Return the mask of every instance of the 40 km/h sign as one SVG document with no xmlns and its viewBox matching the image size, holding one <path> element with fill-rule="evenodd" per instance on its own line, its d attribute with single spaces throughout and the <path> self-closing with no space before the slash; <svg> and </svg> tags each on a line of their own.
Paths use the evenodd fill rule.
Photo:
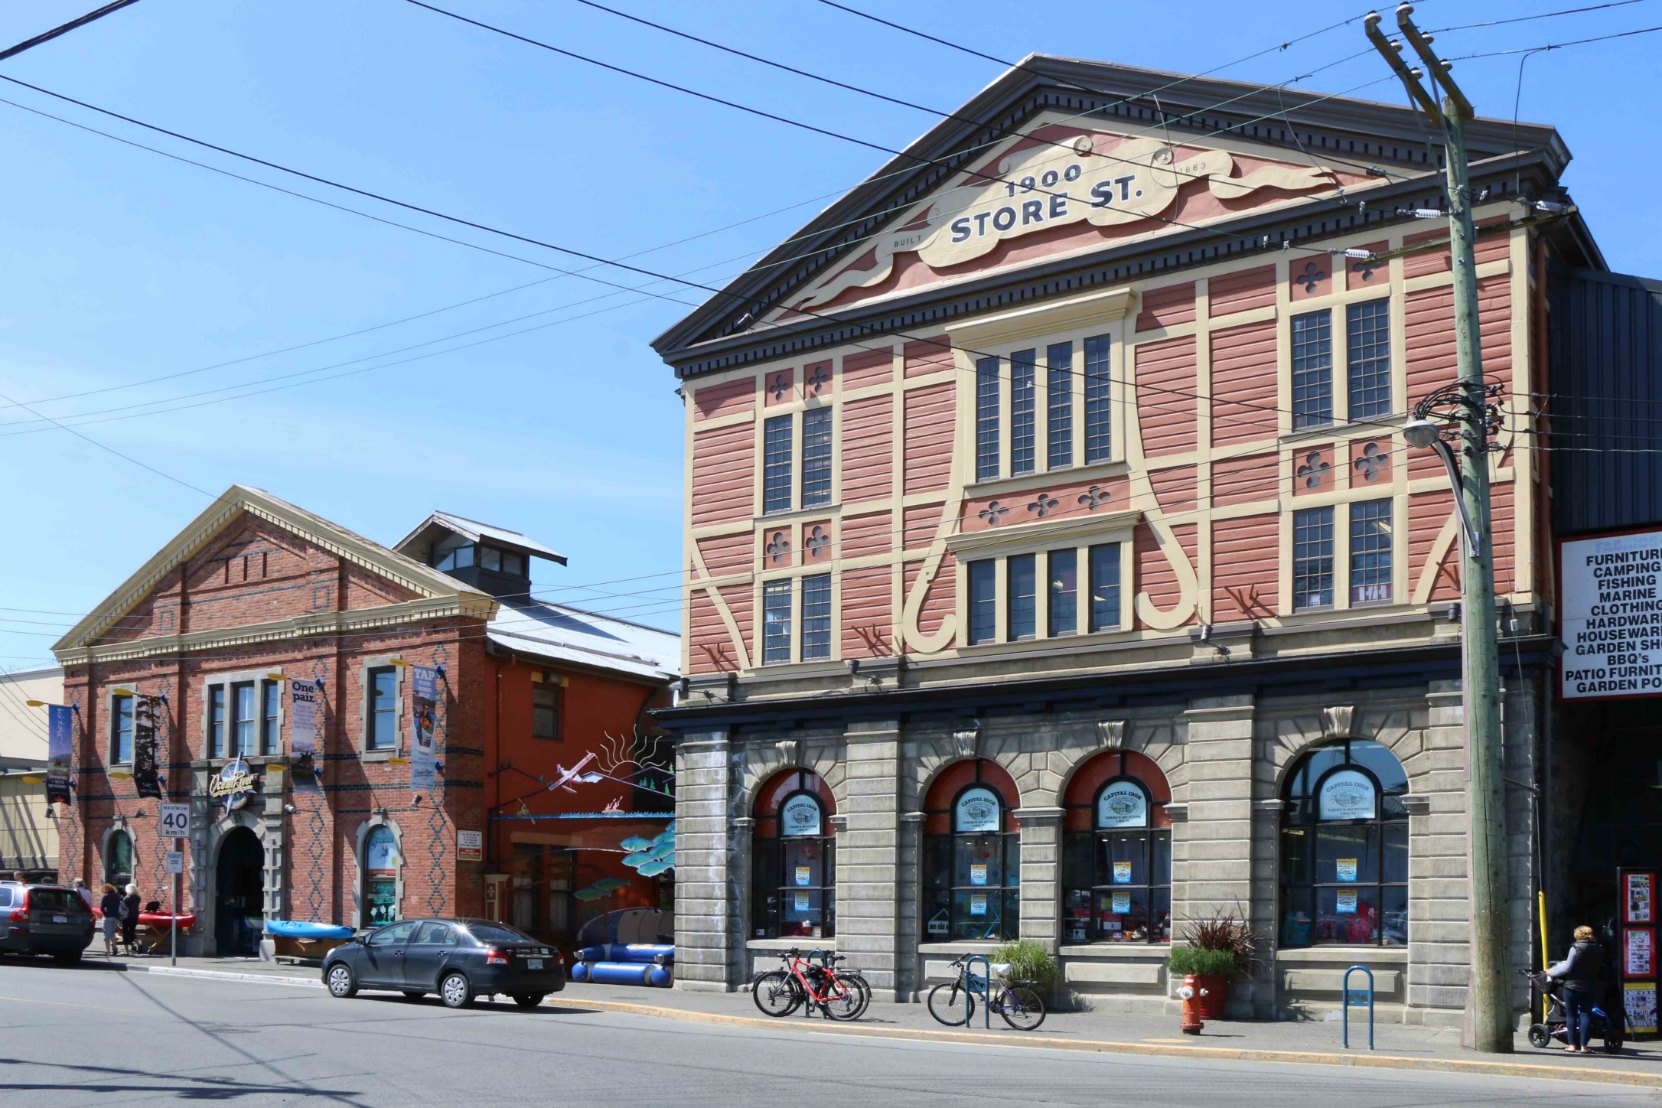
<svg viewBox="0 0 1662 1108">
<path fill-rule="evenodd" d="M 188 838 L 190 834 L 190 805 L 186 803 L 161 803 L 158 824 L 159 835 L 164 838 Z"/>
</svg>

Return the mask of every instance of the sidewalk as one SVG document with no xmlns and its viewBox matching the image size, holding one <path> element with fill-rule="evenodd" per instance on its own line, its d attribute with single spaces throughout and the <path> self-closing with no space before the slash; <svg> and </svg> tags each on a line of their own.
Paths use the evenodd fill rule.
<svg viewBox="0 0 1662 1108">
<path fill-rule="evenodd" d="M 946 1028 L 934 1021 L 924 1005 L 873 1002 L 861 1021 L 846 1024 L 798 1014 L 779 1021 L 761 1015 L 747 993 L 720 993 L 571 983 L 548 1003 L 739 1026 L 870 1036 L 891 1036 L 1112 1053 L 1413 1069 L 1439 1069 L 1485 1075 L 1584 1080 L 1662 1089 L 1662 1040 L 1626 1045 L 1621 1055 L 1566 1055 L 1561 1049 L 1535 1050 L 1520 1033 L 1512 1057 L 1476 1055 L 1459 1047 L 1459 1030 L 1390 1024 L 1376 1025 L 1374 1052 L 1367 1049 L 1366 1012 L 1351 1020 L 1349 1052 L 1342 1047 L 1340 1021 L 1210 1022 L 1199 1036 L 1182 1035 L 1175 1019 L 1121 1015 L 1105 1010 L 1051 1013 L 1038 1031 L 1018 1033 L 993 1016 L 991 1030 L 984 1029 L 979 1009 L 971 1028 Z M 322 988 L 318 967 L 232 958 L 181 958 L 173 969 L 165 956 L 109 960 L 111 968 L 214 979 Z M 100 955 L 87 961 L 90 967 L 106 961 Z"/>
</svg>

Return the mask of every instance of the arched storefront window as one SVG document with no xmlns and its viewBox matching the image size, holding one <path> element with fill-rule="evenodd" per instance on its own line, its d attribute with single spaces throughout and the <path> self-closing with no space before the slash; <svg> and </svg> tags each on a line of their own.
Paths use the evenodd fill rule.
<svg viewBox="0 0 1662 1108">
<path fill-rule="evenodd" d="M 829 938 L 835 936 L 835 831 L 830 818 L 835 812 L 834 801 L 822 778 L 809 770 L 791 770 L 774 776 L 757 792 L 752 867 L 752 929 L 756 938 L 794 937 Z"/>
<path fill-rule="evenodd" d="M 364 926 L 378 926 L 399 919 L 398 890 L 399 869 L 402 861 L 394 832 L 386 823 L 372 826 L 364 838 L 362 864 L 363 886 L 362 898 Z"/>
<path fill-rule="evenodd" d="M 956 763 L 941 774 L 930 788 L 926 801 L 923 863 L 924 893 L 924 941 L 978 940 L 995 941 L 1014 939 L 1019 936 L 1020 831 L 1012 812 L 1019 804 L 1019 795 L 1012 777 L 993 761 L 978 759 Z"/>
<path fill-rule="evenodd" d="M 1281 906 L 1280 945 L 1285 948 L 1335 944 L 1405 945 L 1407 940 L 1408 896 L 1408 821 L 1403 799 L 1409 788 L 1399 761 L 1383 746 L 1370 740 L 1350 740 L 1306 753 L 1290 771 L 1285 784 L 1281 840 Z"/>
<path fill-rule="evenodd" d="M 106 844 L 104 864 L 105 881 L 116 886 L 119 892 L 126 884 L 131 882 L 134 869 L 133 841 L 131 836 L 126 830 L 116 829 L 110 834 Z"/>
<path fill-rule="evenodd" d="M 1099 753 L 1076 770 L 1064 794 L 1064 827 L 1062 941 L 1070 943 L 1109 942 L 1169 942 L 1171 935 L 1171 822 L 1165 808 L 1171 797 L 1165 777 L 1154 761 L 1136 752 L 1116 752 Z"/>
</svg>

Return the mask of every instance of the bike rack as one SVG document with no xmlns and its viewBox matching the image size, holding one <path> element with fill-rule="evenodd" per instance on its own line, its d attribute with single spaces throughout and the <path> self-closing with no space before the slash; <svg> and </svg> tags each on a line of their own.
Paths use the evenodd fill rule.
<svg viewBox="0 0 1662 1108">
<path fill-rule="evenodd" d="M 983 974 L 979 983 L 979 991 L 983 1000 L 984 1027 L 990 1031 L 991 1001 L 991 963 L 987 957 L 980 955 L 970 955 L 964 962 L 965 997 L 966 1013 L 964 1023 L 966 1029 L 970 1026 L 971 1006 L 978 987 L 972 969 L 978 961 L 983 966 Z"/>
<path fill-rule="evenodd" d="M 1374 1034 L 1375 1016 L 1374 1005 L 1375 983 L 1373 972 L 1367 966 L 1358 964 L 1347 968 L 1342 979 L 1343 1016 L 1342 1023 L 1342 1041 L 1345 1049 L 1349 1049 L 1348 1036 L 1348 1021 L 1351 1007 L 1365 1002 L 1368 1009 L 1368 1050 L 1374 1050 Z M 1367 989 L 1364 994 L 1360 989 L 1353 993 L 1349 984 L 1351 975 L 1359 970 L 1367 976 Z"/>
<path fill-rule="evenodd" d="M 806 951 L 802 954 L 804 961 L 811 962 L 818 958 L 822 965 L 828 965 L 831 952 L 827 949 L 820 948 Z M 818 1009 L 820 1015 L 829 1020 L 829 1013 L 825 1011 L 810 998 L 803 1004 L 803 1018 L 812 1018 Z"/>
</svg>

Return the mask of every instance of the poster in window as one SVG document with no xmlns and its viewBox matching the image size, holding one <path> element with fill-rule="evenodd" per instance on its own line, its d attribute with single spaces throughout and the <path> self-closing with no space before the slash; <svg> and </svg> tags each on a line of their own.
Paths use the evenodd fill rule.
<svg viewBox="0 0 1662 1108">
<path fill-rule="evenodd" d="M 988 899 L 985 893 L 973 893 L 969 899 L 969 914 L 973 917 L 985 917 L 987 913 Z"/>
<path fill-rule="evenodd" d="M 1323 821 L 1338 820 L 1372 819 L 1377 817 L 1377 791 L 1372 779 L 1365 773 L 1352 769 L 1340 769 L 1326 776 L 1319 785 L 1318 806 L 1318 818 Z"/>
<path fill-rule="evenodd" d="M 1650 982 L 1640 983 L 1627 982 L 1622 986 L 1628 1033 L 1654 1033 L 1658 1030 L 1656 985 Z"/>
<path fill-rule="evenodd" d="M 805 793 L 798 793 L 785 801 L 780 810 L 780 834 L 785 837 L 809 837 L 822 835 L 821 822 L 822 816 L 820 804 L 813 796 Z"/>
<path fill-rule="evenodd" d="M 794 884 L 800 887 L 805 887 L 810 885 L 810 880 L 811 874 L 810 867 L 805 865 L 799 865 L 794 868 Z"/>
<path fill-rule="evenodd" d="M 988 881 L 988 867 L 986 863 L 972 863 L 969 871 L 970 885 L 985 886 Z"/>
<path fill-rule="evenodd" d="M 1097 828 L 1102 829 L 1140 828 L 1148 825 L 1147 797 L 1140 786 L 1131 781 L 1122 780 L 1111 783 L 1102 790 L 1097 803 Z"/>
<path fill-rule="evenodd" d="M 1132 863 L 1128 861 L 1115 861 L 1112 866 L 1112 883 L 1117 884 L 1130 884 L 1132 880 Z"/>
<path fill-rule="evenodd" d="M 410 788 L 414 791 L 431 791 L 436 785 L 436 728 L 437 668 L 427 666 L 411 666 L 412 701 L 412 735 Z"/>
<path fill-rule="evenodd" d="M 1339 891 L 1336 895 L 1336 912 L 1340 914 L 1353 914 L 1357 913 L 1358 895 L 1355 891 Z"/>
<path fill-rule="evenodd" d="M 954 831 L 962 833 L 996 832 L 1000 830 L 1000 804 L 996 794 L 986 787 L 975 787 L 965 791 L 957 800 L 954 813 Z"/>
<path fill-rule="evenodd" d="M 1116 892 L 1111 895 L 1111 911 L 1115 914 L 1128 914 L 1131 910 L 1131 897 L 1129 893 L 1122 893 Z"/>
<path fill-rule="evenodd" d="M 1655 977 L 1656 970 L 1653 928 L 1624 928 L 1623 935 L 1624 961 L 1624 976 L 1631 979 Z"/>
<path fill-rule="evenodd" d="M 1624 876 L 1624 923 L 1651 923 L 1655 922 L 1654 897 L 1654 874 L 1649 872 L 1626 872 Z"/>
<path fill-rule="evenodd" d="M 1356 882 L 1358 873 L 1358 860 L 1354 858 L 1338 858 L 1336 862 L 1336 880 L 1342 882 Z"/>
<path fill-rule="evenodd" d="M 793 894 L 793 910 L 798 913 L 807 913 L 810 909 L 810 894 L 798 892 Z"/>
</svg>

